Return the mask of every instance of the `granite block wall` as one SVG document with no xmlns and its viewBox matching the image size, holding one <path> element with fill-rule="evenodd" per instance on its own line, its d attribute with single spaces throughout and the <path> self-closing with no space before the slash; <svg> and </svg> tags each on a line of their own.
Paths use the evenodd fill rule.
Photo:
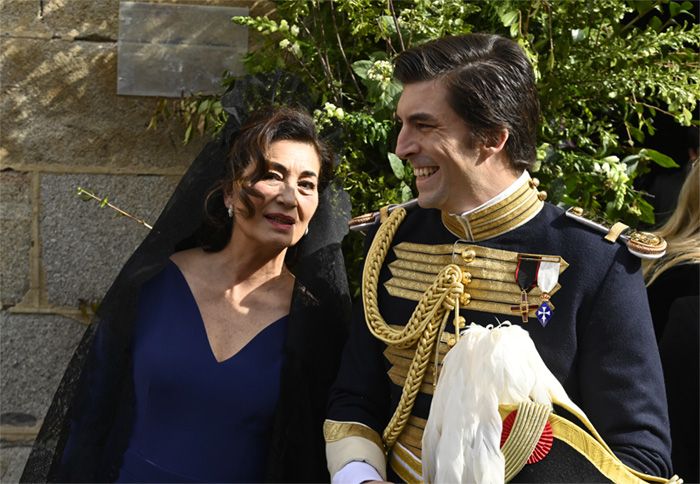
<svg viewBox="0 0 700 484">
<path fill-rule="evenodd" d="M 100 300 L 126 259 L 143 238 L 149 229 L 92 202 L 81 201 L 76 195 L 77 186 L 88 188 L 121 208 L 149 222 L 154 222 L 179 179 L 204 144 L 200 138 L 183 147 L 183 130 L 177 122 L 146 131 L 157 100 L 153 97 L 117 96 L 119 0 L 0 0 L 0 482 L 16 482 L 61 376 L 86 327 L 90 304 Z M 145 3 L 248 7 L 254 15 L 270 9 L 266 2 L 225 0 L 141 0 Z"/>
</svg>

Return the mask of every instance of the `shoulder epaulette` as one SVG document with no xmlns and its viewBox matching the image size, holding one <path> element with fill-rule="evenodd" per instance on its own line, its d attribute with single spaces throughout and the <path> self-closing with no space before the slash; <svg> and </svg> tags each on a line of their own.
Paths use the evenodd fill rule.
<svg viewBox="0 0 700 484">
<path fill-rule="evenodd" d="M 417 199 L 412 199 L 408 201 L 400 204 L 393 204 L 382 207 L 379 211 L 368 213 L 354 217 L 348 223 L 350 230 L 364 232 L 378 222 L 382 223 L 394 209 L 401 207 L 407 209 L 417 206 Z"/>
<path fill-rule="evenodd" d="M 597 218 L 589 218 L 584 215 L 584 210 L 580 207 L 572 207 L 566 211 L 566 216 L 604 235 L 603 239 L 610 243 L 614 243 L 618 241 L 624 242 L 630 253 L 636 256 L 645 259 L 657 259 L 665 255 L 667 243 L 663 238 L 649 232 L 638 231 L 621 222 L 616 222 L 610 226 L 606 223 Z"/>
</svg>

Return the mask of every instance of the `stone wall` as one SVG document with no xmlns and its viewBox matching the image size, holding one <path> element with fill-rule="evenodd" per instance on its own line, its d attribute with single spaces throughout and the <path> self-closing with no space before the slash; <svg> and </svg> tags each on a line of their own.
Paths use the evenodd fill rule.
<svg viewBox="0 0 700 484">
<path fill-rule="evenodd" d="M 176 123 L 154 130 L 145 130 L 157 102 L 154 98 L 116 96 L 117 48 L 119 0 L 0 0 L 0 205 L 0 443 L 0 482 L 16 482 L 20 475 L 30 447 L 66 365 L 86 326 L 85 308 L 100 300 L 124 261 L 142 240 L 148 229 L 93 202 L 83 202 L 75 195 L 78 185 L 90 189 L 125 210 L 148 221 L 154 221 L 178 180 L 202 146 L 201 139 L 183 147 L 181 128 Z M 261 13 L 261 2 L 225 0 L 172 0 L 164 3 L 250 7 L 252 14 Z"/>
</svg>

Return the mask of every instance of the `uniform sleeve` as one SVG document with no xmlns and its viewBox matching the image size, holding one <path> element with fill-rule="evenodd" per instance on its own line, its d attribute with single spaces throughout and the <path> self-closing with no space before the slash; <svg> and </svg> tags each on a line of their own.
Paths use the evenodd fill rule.
<svg viewBox="0 0 700 484">
<path fill-rule="evenodd" d="M 372 336 L 365 322 L 364 309 L 360 298 L 354 303 L 349 338 L 344 350 L 339 373 L 330 393 L 328 415 L 324 428 L 324 435 L 326 439 L 326 452 L 330 472 L 332 476 L 350 462 L 364 462 L 371 465 L 385 480 L 386 476 L 386 460 L 381 435 L 390 417 L 390 388 L 383 355 L 385 345 Z M 366 250 L 374 236 L 373 232 L 367 236 Z"/>
<path fill-rule="evenodd" d="M 639 268 L 639 261 L 620 247 L 611 266 L 601 283 L 593 300 L 588 317 L 579 328 L 579 377 L 582 408 L 614 452 L 624 463 L 637 470 L 659 476 L 669 476 L 671 471 L 669 425 L 663 376 L 645 289 Z"/>
<path fill-rule="evenodd" d="M 362 305 L 358 303 L 353 309 L 353 314 L 350 337 L 344 351 L 339 373 L 330 394 L 328 416 L 324 429 L 329 470 L 332 476 L 349 462 L 365 462 L 371 465 L 385 478 L 386 459 L 384 455 L 381 434 L 389 418 L 390 401 L 389 382 L 382 358 L 383 344 L 371 335 L 364 321 L 364 313 Z"/>
</svg>

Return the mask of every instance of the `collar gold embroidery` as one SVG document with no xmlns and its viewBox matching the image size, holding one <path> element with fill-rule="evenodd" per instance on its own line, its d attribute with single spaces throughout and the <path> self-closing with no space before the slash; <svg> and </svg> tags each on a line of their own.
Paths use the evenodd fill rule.
<svg viewBox="0 0 700 484">
<path fill-rule="evenodd" d="M 538 214 L 544 205 L 546 197 L 546 192 L 537 190 L 539 183 L 538 179 L 533 179 L 528 176 L 522 179 L 521 185 L 505 198 L 495 203 L 486 205 L 473 212 L 463 215 L 456 215 L 442 212 L 441 217 L 445 227 L 456 236 L 467 241 L 481 241 L 501 235 L 522 225 Z"/>
</svg>

